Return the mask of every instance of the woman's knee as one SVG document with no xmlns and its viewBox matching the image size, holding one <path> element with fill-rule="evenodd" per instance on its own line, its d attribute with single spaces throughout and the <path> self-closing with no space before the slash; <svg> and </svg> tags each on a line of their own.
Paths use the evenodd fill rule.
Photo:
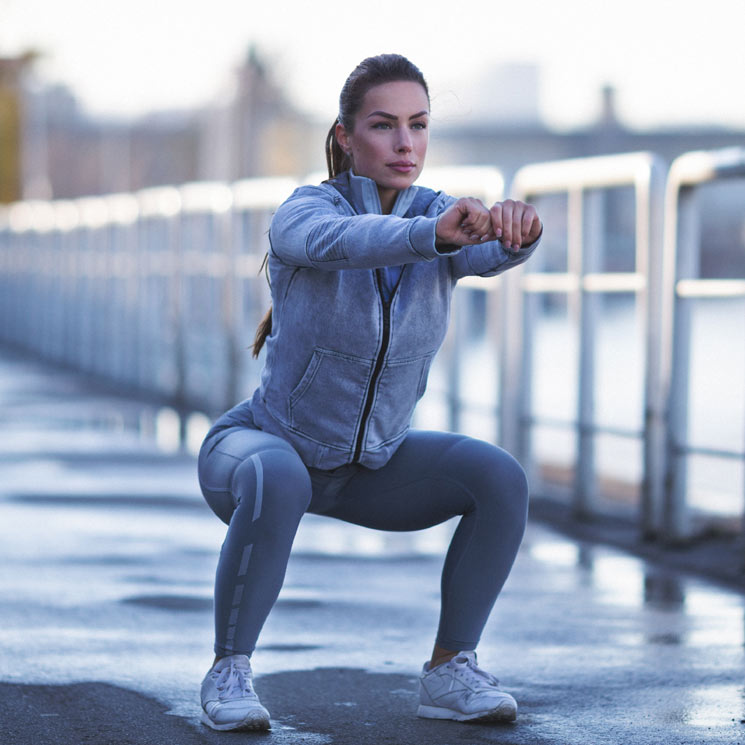
<svg viewBox="0 0 745 745">
<path fill-rule="evenodd" d="M 489 480 L 497 480 L 511 485 L 518 489 L 527 489 L 527 481 L 524 470 L 517 460 L 505 450 L 485 441 L 473 438 L 465 438 L 451 450 L 450 455 L 458 460 L 461 466 L 459 470 L 466 474 L 471 474 L 478 479 Z"/>
<path fill-rule="evenodd" d="M 230 522 L 234 511 L 243 503 L 251 502 L 254 506 L 253 511 L 269 507 L 265 502 L 282 500 L 285 509 L 303 511 L 307 508 L 311 493 L 310 480 L 306 468 L 296 451 L 281 438 L 250 428 L 237 428 L 227 433 L 222 433 L 205 441 L 200 451 L 198 462 L 198 477 L 202 492 L 211 509 L 226 523 Z"/>
<path fill-rule="evenodd" d="M 518 461 L 508 452 L 492 444 L 476 439 L 467 439 L 462 442 L 462 460 L 461 471 L 471 490 L 484 507 L 492 506 L 501 511 L 508 510 L 516 516 L 525 519 L 527 512 L 529 491 L 526 473 Z"/>
<path fill-rule="evenodd" d="M 255 521 L 264 515 L 270 522 L 277 518 L 297 517 L 298 521 L 308 508 L 312 492 L 310 477 L 306 467 L 295 451 L 288 448 L 274 448 L 251 454 L 240 463 L 235 470 L 231 482 L 231 491 L 236 507 L 251 512 L 251 520 Z"/>
<path fill-rule="evenodd" d="M 495 446 L 496 453 L 494 457 L 495 461 L 495 465 L 494 469 L 500 482 L 505 483 L 516 498 L 521 498 L 527 502 L 529 487 L 526 473 L 524 469 L 517 459 L 508 452 Z"/>
</svg>

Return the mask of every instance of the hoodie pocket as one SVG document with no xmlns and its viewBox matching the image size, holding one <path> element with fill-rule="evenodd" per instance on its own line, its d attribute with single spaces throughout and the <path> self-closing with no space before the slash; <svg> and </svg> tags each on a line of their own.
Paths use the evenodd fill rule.
<svg viewBox="0 0 745 745">
<path fill-rule="evenodd" d="M 368 359 L 350 356 L 316 347 L 308 365 L 299 382 L 289 395 L 288 406 L 291 427 L 296 431 L 320 443 L 343 449 L 352 449 L 354 442 L 354 437 L 373 363 Z"/>
<path fill-rule="evenodd" d="M 364 445 L 365 449 L 374 449 L 384 445 L 402 435 L 409 427 L 416 403 L 425 392 L 428 374 L 435 352 L 411 358 L 387 361 L 380 377 L 375 400 L 368 426 Z"/>
</svg>

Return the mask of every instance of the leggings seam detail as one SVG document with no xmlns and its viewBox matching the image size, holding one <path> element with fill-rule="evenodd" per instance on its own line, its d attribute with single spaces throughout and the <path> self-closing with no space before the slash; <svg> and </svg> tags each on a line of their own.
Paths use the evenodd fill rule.
<svg viewBox="0 0 745 745">
<path fill-rule="evenodd" d="M 259 454 L 255 453 L 250 456 L 251 461 L 254 463 L 254 467 L 256 479 L 256 492 L 252 522 L 254 522 L 260 517 L 262 508 L 263 496 L 263 468 L 261 459 Z"/>
</svg>

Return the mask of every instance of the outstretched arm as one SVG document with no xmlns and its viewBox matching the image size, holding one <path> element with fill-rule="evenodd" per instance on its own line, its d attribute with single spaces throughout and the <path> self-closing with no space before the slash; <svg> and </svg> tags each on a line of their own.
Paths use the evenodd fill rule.
<svg viewBox="0 0 745 745">
<path fill-rule="evenodd" d="M 301 187 L 277 209 L 271 224 L 269 235 L 273 254 L 285 264 L 331 271 L 342 269 L 366 269 L 432 260 L 440 256 L 435 244 L 436 217 L 419 216 L 411 218 L 373 214 L 352 215 L 339 209 L 332 195 L 317 187 Z"/>
</svg>

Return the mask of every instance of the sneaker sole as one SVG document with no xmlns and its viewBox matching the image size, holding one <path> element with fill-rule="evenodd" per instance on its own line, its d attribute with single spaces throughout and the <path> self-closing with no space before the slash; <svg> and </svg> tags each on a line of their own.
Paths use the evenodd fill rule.
<svg viewBox="0 0 745 745">
<path fill-rule="evenodd" d="M 202 709 L 201 722 L 212 729 L 219 731 L 265 731 L 271 729 L 271 725 L 270 720 L 260 715 L 248 717 L 238 722 L 234 722 L 223 724 L 218 724 L 212 721 L 206 713 Z"/>
<path fill-rule="evenodd" d="M 506 703 L 498 706 L 490 710 L 468 714 L 461 713 L 447 708 L 422 705 L 418 706 L 417 716 L 425 718 L 460 721 L 461 722 L 514 722 L 517 717 L 517 713 L 514 707 Z"/>
</svg>

